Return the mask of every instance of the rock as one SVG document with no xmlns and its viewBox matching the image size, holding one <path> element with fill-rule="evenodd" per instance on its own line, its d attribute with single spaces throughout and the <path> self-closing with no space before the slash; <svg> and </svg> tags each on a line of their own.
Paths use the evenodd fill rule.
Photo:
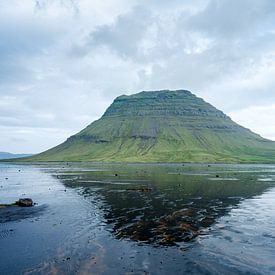
<svg viewBox="0 0 275 275">
<path fill-rule="evenodd" d="M 126 190 L 131 191 L 135 191 L 144 192 L 148 192 L 152 191 L 152 188 L 146 187 L 140 187 L 136 188 L 129 188 Z"/>
<path fill-rule="evenodd" d="M 17 206 L 22 207 L 30 207 L 34 206 L 34 204 L 32 200 L 33 199 L 27 198 L 22 198 L 20 199 L 14 203 L 10 204 L 0 204 L 0 208 L 11 207 Z"/>
<path fill-rule="evenodd" d="M 204 227 L 208 227 L 212 225 L 215 221 L 215 219 L 211 217 L 205 217 L 200 221 L 200 225 Z"/>
<path fill-rule="evenodd" d="M 34 205 L 33 200 L 29 198 L 22 198 L 18 200 L 18 202 L 17 200 L 15 204 L 21 207 L 30 207 Z"/>
<path fill-rule="evenodd" d="M 12 206 L 17 206 L 14 204 L 0 204 L 0 208 L 4 208 Z"/>
</svg>

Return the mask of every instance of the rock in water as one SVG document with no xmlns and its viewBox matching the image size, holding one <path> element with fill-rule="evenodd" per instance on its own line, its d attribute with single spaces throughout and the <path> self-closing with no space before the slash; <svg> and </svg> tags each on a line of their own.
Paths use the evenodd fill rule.
<svg viewBox="0 0 275 275">
<path fill-rule="evenodd" d="M 18 202 L 17 200 L 15 204 L 21 207 L 30 207 L 34 205 L 33 200 L 29 198 L 22 198 L 18 200 Z"/>
</svg>

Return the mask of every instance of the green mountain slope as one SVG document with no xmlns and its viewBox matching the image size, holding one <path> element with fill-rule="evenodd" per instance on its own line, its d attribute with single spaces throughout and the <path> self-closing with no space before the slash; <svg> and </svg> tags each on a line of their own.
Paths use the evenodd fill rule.
<svg viewBox="0 0 275 275">
<path fill-rule="evenodd" d="M 26 159 L 32 161 L 93 161 L 116 162 L 236 162 L 275 162 L 275 142 L 267 140 L 235 123 L 226 115 L 190 92 L 183 90 L 172 91 L 165 90 L 161 91 L 143 92 L 128 96 L 124 95 L 116 98 L 100 119 L 92 123 L 82 131 L 71 137 L 65 142 L 45 152 Z"/>
</svg>

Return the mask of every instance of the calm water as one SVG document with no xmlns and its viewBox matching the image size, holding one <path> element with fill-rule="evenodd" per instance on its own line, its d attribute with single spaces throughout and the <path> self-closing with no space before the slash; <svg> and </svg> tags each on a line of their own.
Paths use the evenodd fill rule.
<svg viewBox="0 0 275 275">
<path fill-rule="evenodd" d="M 46 163 L 39 165 L 18 165 L 0 164 L 0 203 L 12 203 L 20 197 L 31 197 L 37 204 L 31 208 L 0 208 L 0 274 L 182 274 L 275 274 L 275 166 L 265 165 L 129 165 L 78 164 L 68 163 L 62 164 Z"/>
</svg>

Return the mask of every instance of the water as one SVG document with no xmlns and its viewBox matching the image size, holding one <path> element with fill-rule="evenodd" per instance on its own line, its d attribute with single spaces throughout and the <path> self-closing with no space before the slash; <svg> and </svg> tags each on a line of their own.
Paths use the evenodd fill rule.
<svg viewBox="0 0 275 275">
<path fill-rule="evenodd" d="M 31 197 L 37 204 L 31 208 L 6 207 L 0 209 L 0 274 L 182 274 L 275 274 L 275 165 L 193 165 L 169 164 L 154 165 L 120 164 L 62 163 L 45 163 L 38 165 L 20 165 L 0 164 L 0 203 L 11 203 L 22 197 Z"/>
</svg>

